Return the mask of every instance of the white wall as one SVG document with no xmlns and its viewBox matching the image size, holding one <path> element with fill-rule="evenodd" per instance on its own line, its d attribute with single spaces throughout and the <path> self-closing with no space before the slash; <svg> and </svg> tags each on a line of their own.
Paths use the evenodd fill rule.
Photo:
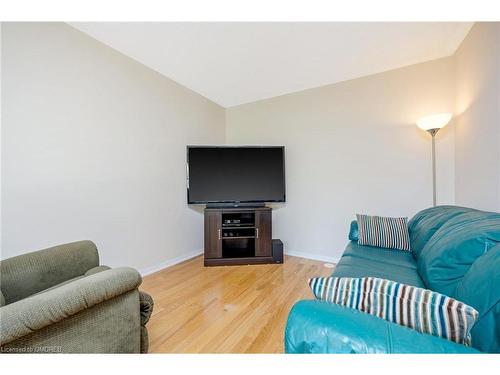
<svg viewBox="0 0 500 375">
<path fill-rule="evenodd" d="M 283 239 L 287 253 L 333 260 L 337 259 L 345 248 L 349 224 L 357 212 L 397 216 L 411 216 L 420 210 L 432 205 L 431 140 L 429 135 L 417 128 L 414 121 L 423 115 L 454 110 L 454 71 L 452 58 L 446 58 L 353 80 L 231 108 L 226 110 L 226 141 L 235 144 L 282 144 L 286 146 L 287 202 L 274 210 L 273 237 Z M 437 134 L 438 180 L 438 203 L 454 203 L 454 133 L 451 125 Z"/>
<path fill-rule="evenodd" d="M 2 139 L 2 133 L 3 135 L 2 126 L 3 117 L 2 114 L 2 86 L 2 46 L 2 22 L 0 22 L 0 169 L 3 166 L 2 161 L 3 154 L 2 147 L 3 144 Z M 2 174 L 0 170 L 0 259 L 1 257 L 1 253 L 2 245 L 1 247 L 2 239 L 3 229 L 2 212 L 3 212 L 2 207 L 1 190 L 2 192 Z"/>
<path fill-rule="evenodd" d="M 415 119 L 431 113 L 457 109 L 458 118 L 437 135 L 438 179 L 438 204 L 456 203 L 491 210 L 500 210 L 500 185 L 499 24 L 476 24 L 455 56 L 327 86 L 235 107 L 226 110 L 187 89 L 64 24 L 54 23 L 3 23 L 2 28 L 2 133 L 2 258 L 77 239 L 92 239 L 99 245 L 103 263 L 113 266 L 130 265 L 146 271 L 196 253 L 202 249 L 202 214 L 186 205 L 185 188 L 185 144 L 281 144 L 286 145 L 287 203 L 274 206 L 274 237 L 284 239 L 287 252 L 316 258 L 334 260 L 340 256 L 345 246 L 348 227 L 356 212 L 409 216 L 432 203 L 431 180 L 430 137 L 415 126 Z"/>
<path fill-rule="evenodd" d="M 187 144 L 224 143 L 224 109 L 217 105 L 70 27 L 60 23 L 3 23 L 2 28 L 2 214 L 3 232 L 1 257 L 5 258 L 57 244 L 83 239 L 92 239 L 98 244 L 102 263 L 112 266 L 127 265 L 146 270 L 173 259 L 185 257 L 203 249 L 202 214 L 187 207 L 185 180 L 185 148 Z"/>
<path fill-rule="evenodd" d="M 456 53 L 456 128 L 456 204 L 487 210 L 500 211 L 500 23 L 476 23 Z"/>
</svg>

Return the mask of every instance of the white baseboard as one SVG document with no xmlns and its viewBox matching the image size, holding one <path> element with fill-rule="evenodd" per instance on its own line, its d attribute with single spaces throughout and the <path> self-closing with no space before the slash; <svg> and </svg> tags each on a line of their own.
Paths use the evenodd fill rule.
<svg viewBox="0 0 500 375">
<path fill-rule="evenodd" d="M 161 270 L 172 266 L 193 258 L 203 254 L 203 250 L 199 250 L 185 255 L 179 256 L 158 264 L 139 270 L 140 276 L 146 276 Z"/>
<path fill-rule="evenodd" d="M 139 271 L 142 276 L 146 276 L 164 269 L 175 265 L 198 256 L 203 254 L 203 250 L 198 250 L 198 251 L 177 257 L 171 259 L 153 266 L 147 267 L 140 270 Z M 337 263 L 340 258 L 336 257 L 331 257 L 319 255 L 312 253 L 307 252 L 289 251 L 285 251 L 285 255 L 293 256 L 298 257 L 331 263 Z"/>
<path fill-rule="evenodd" d="M 325 256 L 307 252 L 291 251 L 284 251 L 285 255 L 293 256 L 298 257 L 314 260 L 321 261 L 329 263 L 337 263 L 340 259 L 340 257 L 333 257 Z"/>
</svg>

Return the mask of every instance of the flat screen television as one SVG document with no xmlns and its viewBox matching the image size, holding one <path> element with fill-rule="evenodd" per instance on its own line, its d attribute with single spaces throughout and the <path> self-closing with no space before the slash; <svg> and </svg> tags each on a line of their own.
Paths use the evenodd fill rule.
<svg viewBox="0 0 500 375">
<path fill-rule="evenodd" d="M 285 202 L 285 179 L 284 146 L 187 146 L 187 196 L 189 204 L 246 204 L 272 202 Z"/>
</svg>

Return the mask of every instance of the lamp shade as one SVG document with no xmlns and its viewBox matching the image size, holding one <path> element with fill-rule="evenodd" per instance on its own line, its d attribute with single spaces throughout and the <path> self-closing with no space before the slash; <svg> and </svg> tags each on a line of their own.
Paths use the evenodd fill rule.
<svg viewBox="0 0 500 375">
<path fill-rule="evenodd" d="M 440 113 L 431 115 L 421 118 L 416 122 L 418 126 L 422 129 L 427 131 L 433 129 L 440 129 L 447 125 L 450 121 L 452 117 L 452 113 Z"/>
</svg>

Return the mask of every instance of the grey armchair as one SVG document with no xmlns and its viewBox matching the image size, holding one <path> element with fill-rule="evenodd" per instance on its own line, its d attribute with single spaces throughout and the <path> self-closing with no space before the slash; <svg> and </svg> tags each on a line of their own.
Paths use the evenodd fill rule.
<svg viewBox="0 0 500 375">
<path fill-rule="evenodd" d="M 11 352 L 114 353 L 148 353 L 148 336 L 146 326 L 153 309 L 153 301 L 151 297 L 137 289 L 142 281 L 140 274 L 135 270 L 127 267 L 111 269 L 105 266 L 99 266 L 99 258 L 96 246 L 90 241 L 80 241 L 30 253 L 0 261 L 0 352 Z"/>
</svg>

